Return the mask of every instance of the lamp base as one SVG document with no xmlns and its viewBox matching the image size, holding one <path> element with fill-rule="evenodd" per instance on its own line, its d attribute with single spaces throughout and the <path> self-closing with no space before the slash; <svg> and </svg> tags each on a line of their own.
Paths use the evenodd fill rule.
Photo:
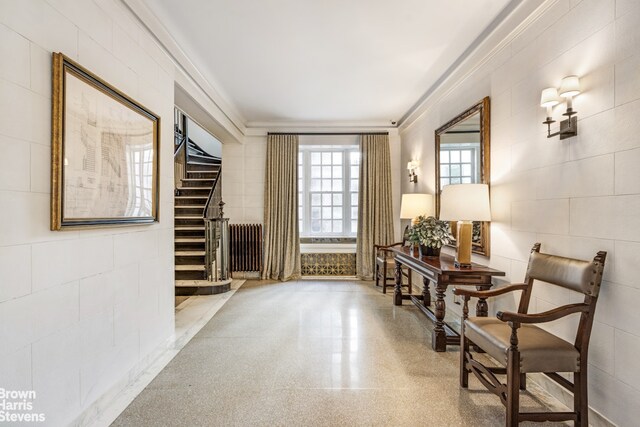
<svg viewBox="0 0 640 427">
<path fill-rule="evenodd" d="M 471 268 L 471 258 L 472 236 L 473 225 L 471 221 L 457 221 L 457 232 L 455 266 L 462 269 L 467 268 Z"/>
<path fill-rule="evenodd" d="M 456 268 L 463 269 L 470 269 L 472 268 L 472 264 L 462 264 L 457 261 L 454 261 L 454 265 Z"/>
</svg>

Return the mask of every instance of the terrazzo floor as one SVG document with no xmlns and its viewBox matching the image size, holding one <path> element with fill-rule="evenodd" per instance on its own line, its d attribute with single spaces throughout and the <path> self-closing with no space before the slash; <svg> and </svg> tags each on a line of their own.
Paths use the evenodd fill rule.
<svg viewBox="0 0 640 427">
<path fill-rule="evenodd" d="M 370 282 L 348 281 L 303 281 L 284 282 L 247 281 L 117 419 L 112 426 L 348 426 L 371 425 L 414 426 L 504 426 L 504 408 L 497 397 L 487 392 L 476 378 L 471 377 L 469 390 L 460 389 L 458 383 L 458 352 L 455 348 L 443 354 L 431 350 L 431 323 L 408 301 L 401 307 L 393 307 L 391 294 L 384 295 Z M 545 410 L 555 402 L 534 386 L 522 398 L 523 411 Z"/>
</svg>

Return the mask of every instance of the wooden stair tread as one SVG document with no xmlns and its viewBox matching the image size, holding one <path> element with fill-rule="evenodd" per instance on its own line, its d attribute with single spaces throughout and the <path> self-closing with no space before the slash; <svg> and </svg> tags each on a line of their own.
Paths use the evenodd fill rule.
<svg viewBox="0 0 640 427">
<path fill-rule="evenodd" d="M 203 271 L 205 270 L 205 266 L 203 265 L 176 265 L 175 267 L 175 271 Z"/>
<path fill-rule="evenodd" d="M 201 153 L 203 153 L 204 154 L 195 153 L 190 153 L 190 157 L 197 157 L 205 159 L 216 160 L 216 158 L 212 156 L 205 154 L 202 151 L 198 150 Z"/>
<path fill-rule="evenodd" d="M 175 196 L 175 198 L 180 199 L 208 199 L 208 196 Z"/>
<path fill-rule="evenodd" d="M 175 220 L 179 219 L 180 220 L 196 220 L 198 219 L 203 220 L 203 218 L 202 216 L 198 216 L 180 215 L 175 215 L 174 218 Z"/>
<path fill-rule="evenodd" d="M 191 190 L 206 191 L 211 189 L 208 187 L 204 187 L 204 186 L 202 187 L 177 187 L 177 190 Z"/>
<path fill-rule="evenodd" d="M 214 181 L 214 178 L 181 178 L 182 181 L 195 182 Z"/>
<path fill-rule="evenodd" d="M 190 209 L 201 208 L 204 206 L 200 205 L 174 205 L 175 208 L 186 209 Z"/>
<path fill-rule="evenodd" d="M 174 230 L 179 231 L 197 231 L 204 230 L 204 226 L 176 226 L 175 225 Z"/>
<path fill-rule="evenodd" d="M 175 256 L 203 256 L 205 255 L 205 251 L 204 250 L 202 251 L 175 251 Z"/>
<path fill-rule="evenodd" d="M 193 238 L 175 238 L 174 242 L 177 243 L 204 243 L 205 241 L 205 239 L 203 238 L 199 238 L 195 237 Z"/>
<path fill-rule="evenodd" d="M 213 163 L 209 163 L 193 161 L 189 161 L 188 160 L 187 165 L 194 165 L 205 166 L 209 166 L 218 167 L 219 165 L 220 164 Z"/>
</svg>

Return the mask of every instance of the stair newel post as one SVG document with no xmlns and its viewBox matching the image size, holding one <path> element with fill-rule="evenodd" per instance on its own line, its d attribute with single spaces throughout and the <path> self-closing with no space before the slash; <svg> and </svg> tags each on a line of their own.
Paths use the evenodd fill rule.
<svg viewBox="0 0 640 427">
<path fill-rule="evenodd" d="M 224 217 L 223 207 L 225 203 L 220 199 L 219 206 L 219 214 L 217 219 L 219 232 L 219 265 L 218 263 L 219 271 L 219 276 L 218 280 L 223 281 L 229 279 L 230 264 L 229 247 L 230 249 L 229 230 L 229 219 Z"/>
<path fill-rule="evenodd" d="M 219 247 L 220 254 L 219 261 L 220 275 L 219 280 L 222 281 L 230 279 L 230 259 L 229 250 L 230 246 L 229 233 L 229 218 L 219 218 L 220 224 L 220 249 Z"/>
<path fill-rule="evenodd" d="M 206 280 L 211 281 L 213 280 L 213 264 L 214 260 L 212 254 L 212 247 L 211 243 L 213 242 L 212 229 L 212 225 L 211 220 L 204 218 L 205 228 L 205 264 Z"/>
</svg>

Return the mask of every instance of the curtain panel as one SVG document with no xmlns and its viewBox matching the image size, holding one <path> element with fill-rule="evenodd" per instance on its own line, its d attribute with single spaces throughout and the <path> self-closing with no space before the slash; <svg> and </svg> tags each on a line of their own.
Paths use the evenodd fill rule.
<svg viewBox="0 0 640 427">
<path fill-rule="evenodd" d="M 301 273 L 300 246 L 298 219 L 298 135 L 268 135 L 267 147 L 264 200 L 264 264 L 262 278 L 284 281 L 299 278 Z"/>
<path fill-rule="evenodd" d="M 365 135 L 361 137 L 360 149 L 361 155 L 359 175 L 359 187 L 356 268 L 358 278 L 369 280 L 373 278 L 374 260 L 373 244 L 386 245 L 393 243 L 393 223 L 390 154 L 388 135 Z"/>
</svg>

